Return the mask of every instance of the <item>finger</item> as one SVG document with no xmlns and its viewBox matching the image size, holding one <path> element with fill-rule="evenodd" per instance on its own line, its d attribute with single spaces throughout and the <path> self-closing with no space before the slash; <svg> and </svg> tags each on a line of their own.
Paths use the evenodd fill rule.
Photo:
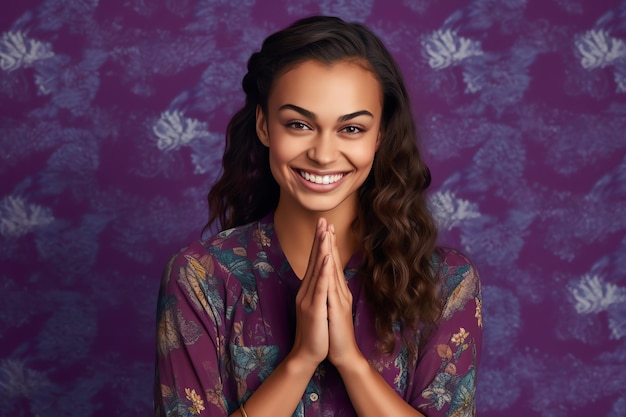
<svg viewBox="0 0 626 417">
<path fill-rule="evenodd" d="M 324 231 L 320 243 L 318 256 L 322 261 L 313 271 L 315 279 L 311 281 L 315 281 L 314 290 L 312 291 L 314 299 L 312 302 L 320 303 L 322 299 L 325 305 L 327 301 L 328 285 L 329 281 L 330 281 L 333 269 L 332 262 L 332 254 L 330 253 L 331 235 L 330 231 Z"/>
<path fill-rule="evenodd" d="M 303 294 L 308 293 L 311 287 L 311 282 L 316 276 L 315 272 L 316 266 L 321 260 L 322 259 L 318 256 L 319 252 L 319 248 L 321 244 L 325 227 L 325 218 L 320 218 L 317 223 L 314 238 L 309 257 L 305 274 L 303 278 L 302 287 Z"/>
<path fill-rule="evenodd" d="M 332 272 L 331 265 L 332 262 L 330 254 L 326 254 L 323 258 L 314 290 L 312 292 L 312 298 L 311 303 L 314 309 L 322 309 L 326 310 L 326 306 L 328 302 L 328 296 L 329 276 Z"/>
<path fill-rule="evenodd" d="M 335 270 L 334 277 L 336 282 L 337 290 L 343 297 L 347 296 L 348 291 L 349 292 L 343 271 L 343 264 L 340 258 L 334 225 L 330 224 L 328 227 L 331 232 L 330 247 L 331 253 L 333 257 L 334 261 Z"/>
<path fill-rule="evenodd" d="M 334 232 L 334 228 L 331 224 L 329 227 L 330 232 L 329 247 L 331 254 L 332 268 L 329 287 L 329 318 L 336 314 L 341 314 L 346 309 L 351 308 L 350 293 L 345 281 L 345 277 L 343 273 L 342 264 L 340 260 L 337 242 L 336 241 L 336 235 Z"/>
<path fill-rule="evenodd" d="M 335 308 L 338 307 L 339 297 L 338 281 L 337 276 L 335 261 L 334 257 L 332 255 L 328 255 L 330 265 L 327 271 L 329 275 L 328 290 L 328 298 L 329 320 Z"/>
<path fill-rule="evenodd" d="M 325 305 L 327 298 L 329 275 L 327 271 L 329 260 L 331 260 L 330 247 L 330 232 L 326 231 L 322 231 L 321 237 L 319 240 L 317 258 L 315 262 L 312 266 L 311 275 L 308 279 L 307 286 L 304 295 L 305 298 L 310 304 L 319 306 L 322 300 L 324 304 L 323 308 L 326 309 Z"/>
<path fill-rule="evenodd" d="M 317 259 L 317 255 L 319 248 L 322 236 L 323 236 L 323 231 L 326 230 L 326 224 L 325 226 L 326 221 L 324 218 L 320 218 L 317 223 L 313 241 L 311 248 L 307 265 L 307 271 L 311 270 Z M 305 275 L 306 278 L 306 272 Z"/>
</svg>

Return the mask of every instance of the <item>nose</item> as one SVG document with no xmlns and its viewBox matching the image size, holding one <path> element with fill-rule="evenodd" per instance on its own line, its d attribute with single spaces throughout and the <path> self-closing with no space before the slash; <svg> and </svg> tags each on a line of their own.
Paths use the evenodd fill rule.
<svg viewBox="0 0 626 417">
<path fill-rule="evenodd" d="M 338 138 L 335 137 L 334 132 L 324 132 L 326 133 L 321 133 L 315 137 L 307 153 L 308 158 L 320 165 L 329 165 L 337 159 L 339 150 L 338 149 Z"/>
</svg>

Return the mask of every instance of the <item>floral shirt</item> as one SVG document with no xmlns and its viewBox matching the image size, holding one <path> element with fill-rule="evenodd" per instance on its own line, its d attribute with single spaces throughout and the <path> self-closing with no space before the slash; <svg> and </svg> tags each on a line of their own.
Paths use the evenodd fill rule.
<svg viewBox="0 0 626 417">
<path fill-rule="evenodd" d="M 165 268 L 159 298 L 157 325 L 157 353 L 155 391 L 155 408 L 157 416 L 227 416 L 249 397 L 290 351 L 295 333 L 295 297 L 301 282 L 288 264 L 273 229 L 273 213 L 258 222 L 224 231 L 203 242 L 198 241 L 176 254 Z M 451 416 L 475 416 L 475 387 L 482 337 L 481 299 L 479 276 L 467 259 L 455 251 L 441 249 L 432 261 L 439 274 L 442 296 L 446 300 L 441 321 L 426 343 L 419 347 L 418 358 L 409 361 L 408 351 L 398 344 L 391 356 L 377 353 L 372 313 L 366 304 L 361 280 L 356 272 L 358 256 L 353 256 L 344 272 L 353 296 L 354 329 L 358 345 L 372 366 L 403 399 L 428 417 Z M 324 361 L 317 368 L 292 416 L 356 416 L 339 373 L 329 362 Z"/>
</svg>

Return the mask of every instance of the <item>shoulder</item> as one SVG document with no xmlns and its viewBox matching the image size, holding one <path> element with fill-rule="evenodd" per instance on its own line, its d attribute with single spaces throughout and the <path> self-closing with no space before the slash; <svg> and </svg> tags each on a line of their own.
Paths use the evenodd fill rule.
<svg viewBox="0 0 626 417">
<path fill-rule="evenodd" d="M 203 256 L 214 255 L 250 245 L 264 245 L 267 233 L 273 230 L 273 224 L 260 221 L 255 222 L 223 230 L 215 234 L 201 240 L 197 240 L 184 247 L 174 254 L 170 262 L 191 257 L 198 258 Z"/>
<path fill-rule="evenodd" d="M 480 278 L 476 267 L 466 255 L 459 251 L 454 249 L 442 247 L 438 248 L 433 258 L 433 266 L 437 277 L 437 281 L 441 287 L 441 294 L 444 304 L 444 318 L 464 307 L 467 301 L 474 300 L 478 303 L 482 301 Z"/>
<path fill-rule="evenodd" d="M 201 240 L 196 240 L 181 248 L 172 254 L 165 268 L 167 276 L 177 266 L 187 264 L 193 260 L 198 260 L 212 256 L 217 252 L 234 248 L 248 240 L 249 230 L 255 224 L 249 224 L 237 227 L 221 231 L 220 232 Z"/>
<path fill-rule="evenodd" d="M 256 249 L 266 245 L 273 231 L 273 224 L 262 220 L 222 231 L 202 240 L 196 240 L 172 255 L 164 271 L 164 279 L 174 275 L 178 276 L 178 279 L 193 277 L 204 279 L 208 277 L 219 278 L 223 275 L 243 273 L 248 269 L 250 262 L 249 256 L 257 253 Z"/>
<path fill-rule="evenodd" d="M 444 247 L 440 246 L 435 251 L 433 258 L 433 264 L 436 271 L 441 267 L 448 268 L 452 267 L 465 266 L 469 266 L 475 269 L 473 264 L 469 257 L 460 251 L 456 249 L 448 247 Z"/>
<path fill-rule="evenodd" d="M 439 282 L 444 284 L 450 280 L 456 281 L 460 278 L 468 277 L 478 279 L 478 272 L 476 267 L 473 263 L 470 258 L 458 250 L 446 247 L 438 247 L 433 256 L 432 265 Z"/>
</svg>

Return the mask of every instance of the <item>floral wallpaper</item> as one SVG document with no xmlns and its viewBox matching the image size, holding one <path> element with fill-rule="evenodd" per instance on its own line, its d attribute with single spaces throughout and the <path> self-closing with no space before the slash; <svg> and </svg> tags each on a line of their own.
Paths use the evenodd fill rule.
<svg viewBox="0 0 626 417">
<path fill-rule="evenodd" d="M 441 228 L 441 243 L 461 249 L 475 261 L 483 281 L 485 346 L 478 376 L 478 412 L 479 416 L 610 417 L 626 416 L 626 80 L 626 0 L 279 0 L 27 0 L 2 4 L 0 26 L 0 415 L 86 417 L 151 415 L 156 297 L 160 274 L 171 254 L 198 237 L 207 218 L 206 193 L 218 174 L 225 124 L 244 99 L 240 87 L 246 60 L 268 34 L 308 14 L 331 14 L 368 24 L 381 36 L 401 65 L 411 93 L 424 151 L 434 177 L 430 203 Z"/>
</svg>

